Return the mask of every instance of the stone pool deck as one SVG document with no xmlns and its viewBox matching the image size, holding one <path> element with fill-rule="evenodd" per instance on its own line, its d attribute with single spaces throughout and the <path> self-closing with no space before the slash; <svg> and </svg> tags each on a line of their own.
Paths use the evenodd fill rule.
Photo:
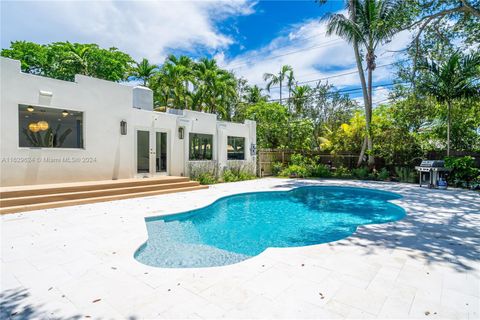
<svg viewBox="0 0 480 320">
<path fill-rule="evenodd" d="M 277 318 L 348 319 L 357 318 L 474 319 L 480 318 L 480 194 L 462 190 L 445 191 L 421 189 L 415 185 L 391 183 L 329 180 L 295 180 L 268 178 L 259 180 L 214 185 L 205 190 L 5 215 L 1 216 L 1 275 L 0 318 L 27 319 L 91 319 Z M 287 189 L 308 184 L 357 186 L 397 192 L 404 197 L 393 202 L 407 209 L 407 215 L 403 220 L 386 224 L 362 226 L 352 236 L 336 242 L 306 247 L 278 249 L 270 248 L 254 258 L 229 266 L 194 269 L 162 269 L 142 265 L 133 258 L 134 251 L 147 239 L 144 217 L 179 212 L 207 205 L 222 196 L 244 192 Z"/>
</svg>

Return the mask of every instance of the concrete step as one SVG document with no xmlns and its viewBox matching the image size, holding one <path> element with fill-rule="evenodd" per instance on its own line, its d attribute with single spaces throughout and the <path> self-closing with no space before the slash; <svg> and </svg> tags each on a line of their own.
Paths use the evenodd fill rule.
<svg viewBox="0 0 480 320">
<path fill-rule="evenodd" d="M 137 186 L 156 185 L 164 183 L 169 183 L 186 182 L 191 181 L 186 177 L 165 176 L 161 177 L 136 179 L 129 179 L 109 180 L 68 183 L 44 184 L 40 185 L 5 187 L 0 188 L 0 199 L 23 197 L 31 196 L 64 193 L 107 189 L 133 187 Z"/>
<path fill-rule="evenodd" d="M 167 189 L 121 194 L 102 196 L 83 198 L 78 199 L 57 201 L 41 203 L 37 203 L 20 205 L 4 207 L 0 208 L 0 214 L 13 213 L 19 212 L 53 208 L 93 203 L 100 202 L 120 200 L 124 199 L 141 197 L 145 197 L 164 194 L 197 190 L 205 189 L 209 186 L 199 185 L 195 185 L 193 186 Z"/>
<path fill-rule="evenodd" d="M 162 181 L 161 183 L 155 184 L 138 185 L 129 187 L 120 187 L 116 184 L 114 188 L 110 188 L 109 185 L 105 185 L 105 189 L 94 188 L 94 190 L 82 191 L 73 191 L 67 192 L 73 188 L 58 189 L 58 193 L 52 193 L 36 195 L 5 198 L 0 198 L 0 208 L 15 206 L 34 204 L 52 202 L 56 202 L 86 198 L 93 198 L 97 197 L 108 196 L 138 193 L 159 190 L 174 189 L 197 186 L 200 184 L 194 181 L 187 181 L 183 182 L 166 183 Z"/>
</svg>

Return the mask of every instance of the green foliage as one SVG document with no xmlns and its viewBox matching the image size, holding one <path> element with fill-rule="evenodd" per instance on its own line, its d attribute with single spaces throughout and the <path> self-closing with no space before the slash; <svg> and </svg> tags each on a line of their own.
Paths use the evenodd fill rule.
<svg viewBox="0 0 480 320">
<path fill-rule="evenodd" d="M 310 176 L 313 177 L 319 177 L 324 178 L 331 177 L 332 175 L 330 168 L 322 164 L 311 165 L 309 172 L 310 170 Z"/>
<path fill-rule="evenodd" d="M 475 159 L 470 156 L 463 157 L 447 157 L 445 160 L 445 166 L 453 170 L 449 176 L 449 182 L 458 187 L 462 187 L 466 188 L 471 186 L 472 182 L 475 182 L 480 174 L 480 169 L 475 166 Z"/>
<path fill-rule="evenodd" d="M 400 182 L 404 182 L 413 183 L 417 182 L 418 176 L 417 172 L 412 168 L 408 167 L 395 167 L 395 172 Z"/>
<path fill-rule="evenodd" d="M 306 166 L 293 164 L 291 165 L 281 171 L 280 176 L 286 177 L 299 178 L 305 178 L 309 176 L 309 170 L 305 167 Z"/>
<path fill-rule="evenodd" d="M 362 167 L 360 168 L 356 168 L 352 169 L 352 176 L 355 178 L 363 180 L 367 179 L 369 176 L 369 172 L 368 168 Z"/>
<path fill-rule="evenodd" d="M 390 173 L 386 168 L 382 168 L 378 173 L 378 175 L 377 175 L 379 180 L 386 180 L 390 177 Z"/>
<path fill-rule="evenodd" d="M 251 174 L 245 170 L 228 169 L 223 172 L 222 180 L 225 182 L 232 182 L 250 180 L 255 179 L 255 176 Z"/>
<path fill-rule="evenodd" d="M 273 162 L 272 165 L 272 174 L 277 177 L 284 168 L 282 163 L 280 162 Z"/>
<path fill-rule="evenodd" d="M 75 74 L 80 74 L 112 81 L 121 81 L 126 80 L 133 60 L 128 54 L 122 52 L 115 48 L 104 49 L 95 44 L 84 44 L 65 42 L 57 42 L 45 45 L 41 45 L 30 42 L 22 41 L 13 41 L 8 49 L 2 49 L 1 55 L 9 58 L 16 59 L 21 61 L 21 69 L 25 72 L 64 80 L 73 81 Z"/>
<path fill-rule="evenodd" d="M 334 172 L 334 177 L 337 178 L 350 178 L 352 177 L 352 173 L 351 172 L 348 168 L 341 166 L 339 168 L 338 166 Z"/>
<path fill-rule="evenodd" d="M 285 145 L 288 137 L 288 131 L 287 127 L 288 123 L 288 111 L 286 107 L 277 103 L 262 102 L 249 106 L 246 111 L 246 118 L 257 121 L 257 144 L 263 148 L 277 148 Z"/>
<path fill-rule="evenodd" d="M 330 168 L 322 164 L 318 163 L 319 161 L 318 157 L 309 157 L 299 154 L 293 154 L 290 158 L 290 164 L 287 168 L 283 169 L 280 173 L 281 176 L 306 177 L 322 177 L 324 178 L 333 176 L 331 172 L 330 173 Z"/>
<path fill-rule="evenodd" d="M 197 176 L 192 178 L 192 179 L 197 181 L 201 184 L 204 185 L 208 185 L 217 183 L 217 179 L 216 179 L 215 175 L 209 172 L 202 172 Z"/>
</svg>

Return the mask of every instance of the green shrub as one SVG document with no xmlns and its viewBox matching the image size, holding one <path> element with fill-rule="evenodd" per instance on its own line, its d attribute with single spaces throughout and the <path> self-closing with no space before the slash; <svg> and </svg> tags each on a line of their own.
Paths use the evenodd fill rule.
<svg viewBox="0 0 480 320">
<path fill-rule="evenodd" d="M 255 178 L 255 176 L 244 170 L 226 169 L 228 170 L 224 170 L 222 177 L 223 182 L 234 182 L 239 181 L 250 180 Z"/>
<path fill-rule="evenodd" d="M 395 172 L 400 182 L 416 183 L 417 179 L 417 174 L 414 169 L 407 167 L 395 167 Z"/>
<path fill-rule="evenodd" d="M 197 181 L 201 184 L 204 185 L 208 185 L 217 183 L 217 180 L 215 176 L 211 173 L 207 172 L 202 172 L 204 173 L 201 173 L 197 176 L 193 178 L 193 179 Z"/>
<path fill-rule="evenodd" d="M 378 179 L 382 180 L 386 180 L 390 177 L 390 173 L 389 172 L 386 168 L 382 168 L 378 173 Z"/>
<path fill-rule="evenodd" d="M 452 169 L 452 171 L 448 179 L 450 183 L 458 187 L 465 187 L 463 188 L 471 187 L 472 183 L 476 184 L 475 180 L 479 178 L 478 177 L 480 173 L 480 169 L 475 167 L 475 159 L 470 156 L 463 157 L 447 157 L 445 160 L 445 167 Z"/>
<path fill-rule="evenodd" d="M 368 169 L 363 167 L 359 168 L 356 168 L 352 169 L 352 173 L 353 177 L 360 179 L 366 179 L 369 175 Z"/>
<path fill-rule="evenodd" d="M 352 174 L 348 168 L 341 166 L 337 168 L 334 173 L 334 176 L 338 178 L 349 178 L 353 175 Z"/>
<path fill-rule="evenodd" d="M 276 162 L 272 163 L 272 174 L 276 176 L 278 176 L 284 168 L 282 163 L 280 162 Z"/>
<path fill-rule="evenodd" d="M 301 154 L 292 154 L 290 158 L 290 164 L 292 165 L 296 165 L 303 166 L 306 164 L 310 162 L 310 160 Z"/>
<path fill-rule="evenodd" d="M 309 174 L 308 169 L 304 166 L 299 165 L 295 164 L 293 164 L 288 166 L 288 167 L 281 171 L 280 176 L 287 177 L 295 177 L 304 178 L 309 176 Z"/>
<path fill-rule="evenodd" d="M 309 172 L 311 177 L 331 177 L 331 175 L 330 168 L 322 164 L 311 165 Z"/>
</svg>

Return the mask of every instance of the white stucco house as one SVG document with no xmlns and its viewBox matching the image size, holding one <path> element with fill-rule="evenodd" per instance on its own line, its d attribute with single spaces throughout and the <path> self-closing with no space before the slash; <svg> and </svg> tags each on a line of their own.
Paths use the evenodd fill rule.
<svg viewBox="0 0 480 320">
<path fill-rule="evenodd" d="M 74 83 L 21 72 L 19 61 L 1 57 L 0 61 L 1 79 L 0 131 L 1 137 L 0 153 L 1 159 L 0 173 L 2 186 L 6 186 L 147 177 L 162 175 L 188 176 L 200 168 L 208 168 L 219 173 L 227 167 L 241 167 L 254 173 L 256 169 L 256 122 L 247 120 L 243 123 L 218 121 L 216 115 L 186 110 L 168 109 L 166 113 L 153 111 L 153 92 L 147 88 L 130 86 L 76 74 Z"/>
</svg>

